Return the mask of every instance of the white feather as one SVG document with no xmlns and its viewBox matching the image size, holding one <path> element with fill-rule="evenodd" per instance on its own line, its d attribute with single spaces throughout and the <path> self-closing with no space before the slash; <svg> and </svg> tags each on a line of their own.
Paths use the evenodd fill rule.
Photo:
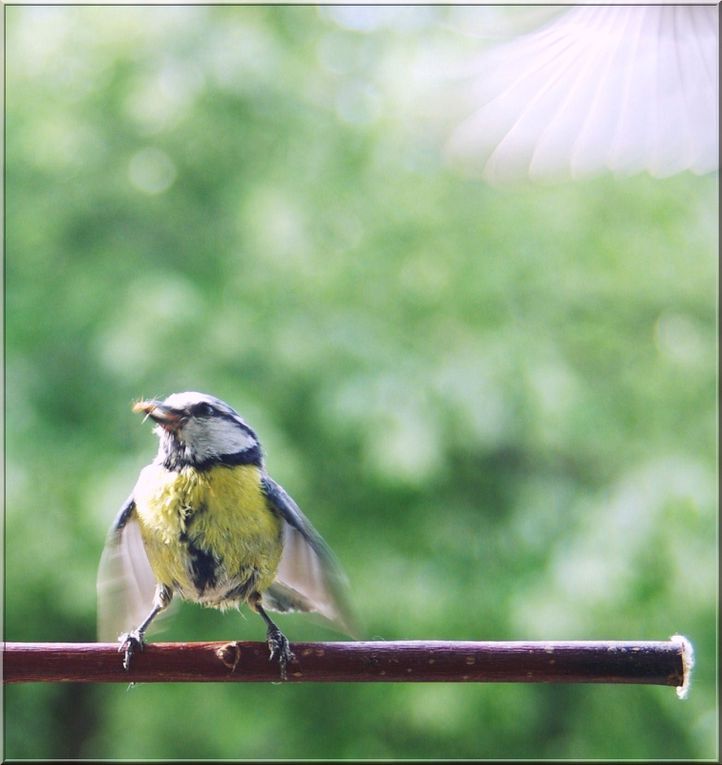
<svg viewBox="0 0 722 765">
<path fill-rule="evenodd" d="M 450 156 L 469 170 L 480 170 L 489 181 L 499 183 L 530 177 L 536 179 L 575 178 L 607 170 L 627 176 L 644 170 L 659 178 L 688 169 L 701 175 L 718 167 L 718 8 L 714 6 L 609 6 L 601 7 L 575 7 L 540 30 L 491 50 L 480 59 L 468 98 L 476 104 L 473 113 L 454 130 L 447 148 Z"/>
<path fill-rule="evenodd" d="M 339 616 L 336 612 L 332 596 L 326 585 L 323 565 L 314 551 L 300 532 L 284 521 L 283 530 L 283 552 L 276 579 L 304 595 L 321 614 L 332 620 Z"/>
<path fill-rule="evenodd" d="M 347 585 L 344 574 L 328 560 L 323 560 L 302 533 L 296 528 L 284 521 L 283 528 L 283 552 L 276 577 L 276 581 L 286 588 L 290 588 L 301 596 L 297 610 L 313 610 L 340 627 L 349 634 L 353 635 L 357 630 L 350 612 L 342 599 L 342 595 Z"/>
<path fill-rule="evenodd" d="M 113 532 L 103 551 L 99 566 L 97 582 L 98 610 L 98 641 L 103 642 L 115 642 L 120 635 L 138 627 L 148 615 L 152 607 L 156 584 L 143 544 L 138 522 L 132 517 L 119 532 Z"/>
</svg>

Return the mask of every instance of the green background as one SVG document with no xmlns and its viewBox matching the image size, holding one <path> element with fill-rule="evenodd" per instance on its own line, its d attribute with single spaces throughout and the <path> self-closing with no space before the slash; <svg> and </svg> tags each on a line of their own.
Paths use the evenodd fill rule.
<svg viewBox="0 0 722 765">
<path fill-rule="evenodd" d="M 659 687 L 425 684 L 365 685 L 23 685 L 4 690 L 6 758 L 712 758 L 717 756 L 717 501 L 716 440 L 717 176 L 608 178 L 544 187 L 493 189 L 444 165 L 434 97 L 435 66 L 480 44 L 460 32 L 470 11 L 459 8 L 350 9 L 299 7 L 14 7 L 6 9 L 6 410 L 5 639 L 13 641 L 93 641 L 96 567 L 109 523 L 156 447 L 155 438 L 129 407 L 135 398 L 196 389 L 224 398 L 254 426 L 266 447 L 268 471 L 292 494 L 343 562 L 367 637 L 382 639 L 663 639 L 680 632 L 693 641 L 697 662 L 690 699 L 680 703 L 672 689 Z M 160 633 L 164 640 L 263 639 L 261 620 L 183 605 Z M 300 615 L 278 619 L 290 640 L 338 638 Z"/>
</svg>

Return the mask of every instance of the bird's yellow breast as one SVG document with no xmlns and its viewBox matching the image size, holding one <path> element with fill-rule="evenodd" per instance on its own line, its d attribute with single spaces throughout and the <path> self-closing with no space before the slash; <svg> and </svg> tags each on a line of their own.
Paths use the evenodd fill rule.
<svg viewBox="0 0 722 765">
<path fill-rule="evenodd" d="M 280 518 L 271 511 L 262 490 L 260 469 L 254 465 L 218 466 L 202 471 L 189 467 L 172 472 L 157 463 L 142 470 L 133 494 L 144 546 L 157 581 L 179 592 L 184 598 L 212 605 L 223 605 L 245 599 L 251 592 L 244 592 L 244 584 L 260 593 L 269 587 L 275 577 L 282 550 Z"/>
</svg>

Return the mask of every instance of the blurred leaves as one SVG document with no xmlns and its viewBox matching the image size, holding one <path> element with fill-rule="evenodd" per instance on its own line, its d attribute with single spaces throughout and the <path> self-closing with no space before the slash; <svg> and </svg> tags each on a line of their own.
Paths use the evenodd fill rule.
<svg viewBox="0 0 722 765">
<path fill-rule="evenodd" d="M 441 166 L 435 140 L 419 114 L 437 55 L 440 64 L 469 43 L 453 31 L 462 9 L 434 7 L 11 7 L 7 10 L 6 322 L 7 468 L 5 632 L 8 640 L 93 640 L 95 572 L 107 527 L 156 445 L 128 408 L 135 398 L 196 388 L 221 396 L 261 433 L 270 473 L 297 499 L 347 568 L 368 637 L 476 639 L 664 639 L 679 631 L 693 640 L 698 660 L 690 700 L 681 706 L 669 689 L 616 687 L 308 686 L 13 688 L 6 689 L 6 756 L 107 758 L 712 757 L 715 750 L 716 498 L 716 177 L 599 179 L 573 185 L 500 191 L 458 177 Z M 262 639 L 260 623 L 187 605 L 166 625 L 163 640 Z M 291 640 L 336 638 L 301 616 L 280 617 Z"/>
</svg>

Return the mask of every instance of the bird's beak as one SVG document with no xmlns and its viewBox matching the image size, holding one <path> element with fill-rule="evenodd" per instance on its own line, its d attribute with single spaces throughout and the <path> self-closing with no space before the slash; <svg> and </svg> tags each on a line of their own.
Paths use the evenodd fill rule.
<svg viewBox="0 0 722 765">
<path fill-rule="evenodd" d="M 144 420 L 149 417 L 157 423 L 167 431 L 176 431 L 183 423 L 183 417 L 181 413 L 159 401 L 153 400 L 148 400 L 135 403 L 132 408 L 134 412 L 146 414 Z"/>
</svg>

